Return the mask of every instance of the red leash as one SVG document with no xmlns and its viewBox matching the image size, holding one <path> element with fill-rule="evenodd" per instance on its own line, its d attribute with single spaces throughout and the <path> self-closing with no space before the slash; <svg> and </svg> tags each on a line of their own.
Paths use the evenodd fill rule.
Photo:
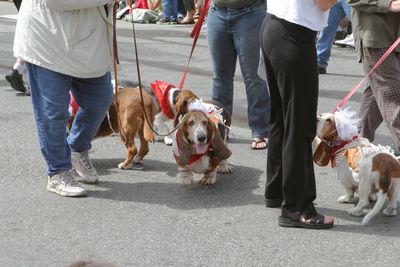
<svg viewBox="0 0 400 267">
<path fill-rule="evenodd" d="M 343 107 L 343 106 L 359 88 L 376 68 L 378 68 L 380 65 L 388 56 L 397 46 L 400 42 L 400 36 L 388 49 L 373 67 L 363 79 L 352 89 L 338 105 L 334 108 L 332 113 L 335 113 L 339 108 Z"/>
<path fill-rule="evenodd" d="M 210 2 L 210 0 L 205 0 L 203 4 L 203 6 L 202 11 L 198 20 L 194 26 L 192 31 L 190 37 L 194 38 L 190 54 L 187 65 L 184 72 L 181 80 L 178 87 L 180 89 L 182 89 L 184 84 L 188 69 L 193 53 L 195 47 L 197 43 L 198 37 L 199 37 L 202 26 L 204 19 L 207 14 L 209 8 Z"/>
</svg>

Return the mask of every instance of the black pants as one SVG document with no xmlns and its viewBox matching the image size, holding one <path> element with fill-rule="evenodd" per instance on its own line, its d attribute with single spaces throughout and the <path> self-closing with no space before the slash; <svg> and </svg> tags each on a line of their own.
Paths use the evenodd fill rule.
<svg viewBox="0 0 400 267">
<path fill-rule="evenodd" d="M 18 11 L 19 11 L 22 1 L 23 0 L 13 0 L 14 3 Z"/>
<path fill-rule="evenodd" d="M 316 197 L 316 189 L 311 144 L 316 132 L 316 117 L 318 98 L 318 84 L 317 61 L 315 44 L 316 32 L 296 24 L 291 23 L 268 14 L 264 20 L 260 33 L 261 46 L 266 65 L 268 83 L 271 96 L 271 111 L 267 168 L 267 177 L 265 197 L 269 199 L 283 198 L 282 215 L 297 220 L 302 213 L 307 218 L 317 215 L 313 203 Z"/>
</svg>

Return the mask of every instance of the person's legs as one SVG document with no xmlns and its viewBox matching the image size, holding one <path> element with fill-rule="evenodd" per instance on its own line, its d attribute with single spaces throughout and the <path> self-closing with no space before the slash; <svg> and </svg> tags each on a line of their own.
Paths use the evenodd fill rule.
<svg viewBox="0 0 400 267">
<path fill-rule="evenodd" d="M 70 148 L 67 142 L 66 126 L 70 116 L 68 110 L 69 100 L 69 96 L 68 92 L 72 81 L 71 77 L 28 63 L 26 63 L 33 107 L 40 147 L 42 153 L 47 163 L 47 174 L 50 176 L 60 172 L 70 170 L 71 168 Z"/>
<path fill-rule="evenodd" d="M 398 74 L 400 71 L 399 53 L 391 53 L 370 76 L 369 80 L 371 89 L 380 112 L 390 132 L 398 150 L 400 150 L 400 77 Z M 365 73 L 368 73 L 375 63 L 379 60 L 386 50 L 385 48 L 374 49 L 370 48 L 363 48 L 363 62 Z"/>
<path fill-rule="evenodd" d="M 248 120 L 249 126 L 252 131 L 252 138 L 264 138 L 268 137 L 268 128 L 270 108 L 270 100 L 266 82 L 260 78 L 257 73 L 260 56 L 260 38 L 259 34 L 261 25 L 265 16 L 265 4 L 259 4 L 244 10 L 231 12 L 228 21 L 233 35 L 234 43 L 239 59 L 240 66 L 246 89 Z"/>
<path fill-rule="evenodd" d="M 320 73 L 322 74 L 326 73 L 326 70 L 331 53 L 332 43 L 336 33 L 340 21 L 342 17 L 343 13 L 341 6 L 338 1 L 335 5 L 330 8 L 328 22 L 327 26 L 320 32 L 318 40 L 316 46 L 317 51 L 318 65 L 320 68 Z"/>
<path fill-rule="evenodd" d="M 316 190 L 311 147 L 311 142 L 314 137 L 316 128 L 316 121 L 315 116 L 317 108 L 318 86 L 318 76 L 316 64 L 316 54 L 314 41 L 315 33 L 301 26 L 286 22 L 269 14 L 263 24 L 261 39 L 263 52 L 265 56 L 268 81 L 271 93 L 270 147 L 268 152 L 267 167 L 267 186 L 265 194 L 266 198 L 279 198 L 281 192 L 283 196 L 282 215 L 279 220 L 281 226 L 295 227 L 324 228 L 333 227 L 333 218 L 318 215 L 313 204 L 316 194 Z M 281 189 L 278 184 L 282 183 Z M 305 220 L 312 217 L 312 220 Z M 279 49 L 275 49 L 278 45 Z"/>
<path fill-rule="evenodd" d="M 362 98 L 359 113 L 360 122 L 359 123 L 359 129 L 361 136 L 367 138 L 370 142 L 374 141 L 375 137 L 375 133 L 378 128 L 383 120 L 382 116 L 376 101 L 370 85 L 368 85 L 362 94 Z"/>
<path fill-rule="evenodd" d="M 226 27 L 227 17 L 227 12 L 223 10 L 214 7 L 210 7 L 207 20 L 208 25 L 207 28 L 207 40 L 212 62 L 213 74 L 212 81 L 213 79 L 212 90 L 212 99 L 221 103 L 224 107 L 226 111 L 232 114 L 233 108 L 233 80 L 236 67 L 237 54 L 234 46 L 232 34 L 228 30 Z"/>
<path fill-rule="evenodd" d="M 105 75 L 97 78 L 84 79 L 78 78 L 73 78 L 71 90 L 76 101 L 79 106 L 79 108 L 68 136 L 68 142 L 73 152 L 78 152 L 87 151 L 91 149 L 91 142 L 95 135 L 102 121 L 105 117 L 112 98 L 113 91 L 112 90 L 111 77 L 110 73 L 106 73 Z"/>
</svg>

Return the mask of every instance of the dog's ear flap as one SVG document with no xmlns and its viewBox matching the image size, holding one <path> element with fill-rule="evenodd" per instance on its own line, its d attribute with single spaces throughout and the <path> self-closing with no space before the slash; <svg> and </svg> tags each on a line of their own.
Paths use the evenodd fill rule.
<svg viewBox="0 0 400 267">
<path fill-rule="evenodd" d="M 188 134 L 187 129 L 186 127 L 180 127 L 176 130 L 178 131 L 176 135 L 176 141 L 178 145 L 179 156 L 178 158 L 179 162 L 183 165 L 187 165 L 189 162 L 192 152 L 191 144 L 189 142 L 187 138 Z M 182 122 L 185 123 L 187 122 Z"/>
<path fill-rule="evenodd" d="M 182 93 L 182 94 L 178 101 L 175 105 L 175 112 L 174 123 L 174 127 L 176 127 L 178 125 L 180 117 L 185 115 L 188 111 L 188 104 L 189 98 L 186 94 Z"/>
<path fill-rule="evenodd" d="M 210 120 L 209 119 L 209 124 L 208 128 L 209 134 L 211 131 L 211 135 L 210 142 L 212 146 L 213 151 L 213 155 L 217 157 L 222 160 L 224 160 L 230 157 L 232 153 L 223 140 L 215 124 Z"/>
<path fill-rule="evenodd" d="M 320 142 L 317 147 L 314 153 L 313 158 L 314 161 L 317 165 L 322 166 L 326 166 L 328 165 L 331 158 L 330 156 L 332 149 L 332 147 L 327 144 L 329 143 L 325 142 Z"/>
</svg>

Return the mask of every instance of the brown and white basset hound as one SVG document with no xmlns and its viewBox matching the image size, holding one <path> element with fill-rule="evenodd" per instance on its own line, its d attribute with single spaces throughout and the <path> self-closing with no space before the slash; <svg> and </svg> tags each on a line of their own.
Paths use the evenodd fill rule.
<svg viewBox="0 0 400 267">
<path fill-rule="evenodd" d="M 317 134 L 314 140 L 316 148 L 313 157 L 315 163 L 320 166 L 326 166 L 331 163 L 332 168 L 336 168 L 337 176 L 339 180 L 345 189 L 346 194 L 338 198 L 337 202 L 344 203 L 353 203 L 357 200 L 353 196 L 359 186 L 359 162 L 364 158 L 378 152 L 386 152 L 391 153 L 392 150 L 388 147 L 381 146 L 377 146 L 371 143 L 365 138 L 360 137 L 356 126 L 357 120 L 353 119 L 354 113 L 344 110 L 338 110 L 335 114 L 329 113 L 323 113 L 317 116 Z M 376 195 L 374 193 L 369 196 L 371 200 L 376 200 Z"/>
<path fill-rule="evenodd" d="M 198 182 L 202 185 L 210 185 L 216 183 L 216 175 L 218 166 L 227 164 L 226 161 L 231 155 L 231 151 L 227 148 L 226 144 L 221 137 L 214 122 L 211 120 L 206 112 L 198 110 L 188 110 L 183 117 L 177 128 L 175 141 L 173 144 L 173 153 L 179 172 L 178 176 L 184 184 L 193 184 L 195 181 L 192 173 L 203 174 L 202 179 Z"/>
<path fill-rule="evenodd" d="M 362 216 L 363 214 L 364 208 L 368 206 L 369 202 L 368 198 L 371 192 L 377 192 L 377 201 L 374 206 L 373 209 L 368 212 L 363 219 L 361 224 L 364 225 L 370 221 L 383 207 L 386 200 L 388 198 L 387 206 L 383 211 L 384 216 L 395 216 L 397 213 L 397 202 L 400 190 L 400 163 L 392 154 L 380 152 L 377 152 L 370 156 L 363 158 L 359 163 L 359 185 L 358 190 L 359 200 L 357 206 L 349 211 L 350 214 L 354 216 Z"/>
<path fill-rule="evenodd" d="M 130 169 L 135 164 L 142 160 L 149 153 L 149 142 L 154 142 L 154 135 L 150 127 L 153 124 L 156 111 L 154 101 L 151 95 L 145 91 L 142 90 L 145 110 L 148 117 L 150 126 L 145 118 L 144 111 L 142 107 L 139 88 L 135 87 L 120 87 L 118 94 L 113 96 L 112 104 L 110 106 L 107 115 L 102 122 L 94 138 L 109 136 L 113 134 L 119 133 L 122 143 L 127 147 L 127 154 L 125 160 L 118 165 L 119 168 L 124 169 Z M 140 140 L 140 146 L 139 151 L 134 142 L 134 138 L 138 136 Z M 72 113 L 68 127 L 71 127 L 74 119 L 74 115 Z M 121 123 L 122 130 L 121 132 L 118 126 L 118 116 Z M 118 98 L 118 114 L 117 116 L 116 107 L 116 101 Z"/>
</svg>

